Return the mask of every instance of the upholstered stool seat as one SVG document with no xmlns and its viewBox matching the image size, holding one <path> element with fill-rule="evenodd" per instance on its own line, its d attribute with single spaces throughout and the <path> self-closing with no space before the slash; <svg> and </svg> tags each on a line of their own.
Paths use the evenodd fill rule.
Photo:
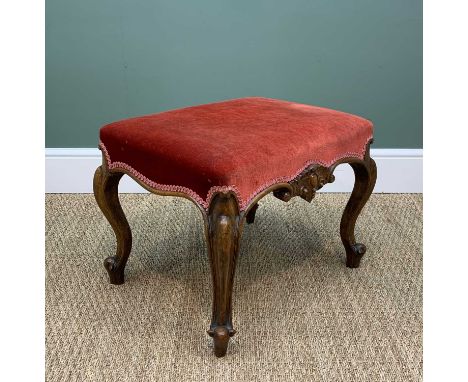
<svg viewBox="0 0 468 382">
<path fill-rule="evenodd" d="M 372 136 L 372 123 L 360 117 L 324 108 L 265 98 L 251 97 L 191 107 L 119 121 L 103 127 L 100 132 L 101 148 L 106 152 L 109 167 L 124 167 L 143 182 L 156 189 L 184 192 L 206 209 L 210 198 L 219 188 L 230 188 L 235 192 L 242 211 L 259 192 L 275 183 L 290 181 L 312 163 L 328 166 L 341 159 L 348 157 L 363 158 L 368 143 Z"/>
<path fill-rule="evenodd" d="M 115 122 L 101 128 L 99 146 L 103 154 L 103 162 L 94 175 L 94 193 L 99 206 L 113 228 L 117 241 L 116 255 L 106 258 L 105 265 L 112 284 L 124 283 L 124 270 L 131 250 L 132 240 L 131 231 L 118 199 L 118 185 L 122 175 L 127 174 L 148 190 L 158 195 L 182 196 L 191 200 L 199 207 L 203 217 L 213 280 L 213 309 L 209 335 L 213 337 L 215 354 L 222 357 L 226 354 L 229 338 L 234 335 L 231 301 L 235 267 L 242 234 L 245 223 L 253 223 L 259 200 L 269 193 L 284 201 L 298 196 L 310 202 L 318 189 L 334 180 L 333 170 L 341 163 L 349 163 L 355 172 L 355 185 L 340 222 L 340 234 L 346 253 L 346 266 L 357 269 L 366 250 L 365 245 L 355 242 L 354 229 L 358 215 L 372 192 L 376 179 L 376 166 L 369 153 L 373 129 L 372 123 L 361 117 L 329 109 L 267 98 L 250 97 L 179 109 Z"/>
</svg>

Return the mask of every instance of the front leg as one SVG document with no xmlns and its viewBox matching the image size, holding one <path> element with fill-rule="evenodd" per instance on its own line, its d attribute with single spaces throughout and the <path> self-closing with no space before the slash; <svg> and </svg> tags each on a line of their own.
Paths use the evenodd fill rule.
<svg viewBox="0 0 468 382">
<path fill-rule="evenodd" d="M 232 296 L 233 282 L 241 235 L 239 206 L 235 195 L 231 192 L 216 194 L 211 201 L 208 213 L 208 223 L 207 227 L 208 249 L 211 266 L 213 285 L 213 297 L 212 318 L 210 328 L 207 333 L 213 338 L 214 344 L 214 352 L 217 357 L 221 357 L 226 354 L 229 338 L 236 333 L 232 326 Z"/>
<path fill-rule="evenodd" d="M 346 251 L 346 267 L 355 268 L 359 267 L 360 261 L 366 250 L 365 244 L 356 243 L 354 233 L 355 225 L 357 218 L 373 191 L 377 176 L 377 169 L 374 161 L 369 154 L 369 149 L 367 149 L 367 153 L 362 161 L 350 163 L 355 175 L 355 184 L 350 198 L 343 213 L 340 226 L 340 232 L 342 241 Z"/>
<path fill-rule="evenodd" d="M 107 168 L 105 161 L 103 161 L 103 165 L 99 166 L 96 170 L 94 177 L 93 188 L 95 198 L 101 210 L 111 225 L 115 234 L 117 242 L 117 250 L 115 256 L 111 256 L 105 259 L 104 265 L 109 275 L 111 284 L 124 284 L 124 271 L 127 260 L 131 250 L 132 242 L 132 237 L 130 227 L 120 204 L 118 193 L 118 185 L 120 180 L 124 174 L 111 172 Z"/>
</svg>

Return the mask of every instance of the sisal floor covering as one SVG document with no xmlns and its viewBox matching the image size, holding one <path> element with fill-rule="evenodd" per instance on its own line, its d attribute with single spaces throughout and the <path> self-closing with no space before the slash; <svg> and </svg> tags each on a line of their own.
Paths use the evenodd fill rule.
<svg viewBox="0 0 468 382">
<path fill-rule="evenodd" d="M 115 240 L 111 228 L 99 210 L 92 195 L 46 195 L 46 381 L 261 381 L 422 381 L 422 195 L 373 195 L 358 221 L 356 237 L 369 248 L 358 270 L 344 267 L 344 252 L 339 235 L 339 221 L 348 195 L 344 194 L 319 194 L 311 204 L 297 198 L 286 204 L 269 196 L 261 201 L 255 223 L 245 227 L 235 280 L 233 322 L 238 332 L 232 339 L 226 358 L 218 359 L 212 354 L 211 340 L 207 334 L 211 311 L 211 282 L 201 215 L 188 200 L 150 195 L 122 195 L 121 199 L 133 232 L 133 249 L 126 271 L 126 284 L 119 286 L 109 285 L 102 263 L 115 249 Z"/>
</svg>

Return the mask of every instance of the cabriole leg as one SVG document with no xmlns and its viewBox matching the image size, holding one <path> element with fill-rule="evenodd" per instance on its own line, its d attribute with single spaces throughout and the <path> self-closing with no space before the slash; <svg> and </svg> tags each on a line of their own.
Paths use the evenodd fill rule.
<svg viewBox="0 0 468 382">
<path fill-rule="evenodd" d="M 94 177 L 93 188 L 95 198 L 100 208 L 112 227 L 116 237 L 117 243 L 117 250 L 115 256 L 111 256 L 105 259 L 104 265 L 109 275 L 111 284 L 124 284 L 124 271 L 127 260 L 131 250 L 132 242 L 132 237 L 130 227 L 120 204 L 118 193 L 118 185 L 123 173 L 109 172 L 105 163 L 96 169 Z"/>
<path fill-rule="evenodd" d="M 256 212 L 259 206 L 258 203 L 254 203 L 256 204 L 252 206 L 248 212 L 246 216 L 246 223 L 249 224 L 253 224 L 255 220 L 255 218 Z"/>
<path fill-rule="evenodd" d="M 368 150 L 363 161 L 350 163 L 355 175 L 355 184 L 352 193 L 343 213 L 340 226 L 341 239 L 346 251 L 346 267 L 355 268 L 359 267 L 360 261 L 366 250 L 365 244 L 356 243 L 354 233 L 356 221 L 362 209 L 373 191 L 377 176 L 377 171 L 375 162 L 369 155 Z"/>
<path fill-rule="evenodd" d="M 239 209 L 237 200 L 232 192 L 219 193 L 213 197 L 209 207 L 207 232 L 209 257 L 211 266 L 213 285 L 213 295 L 212 318 L 210 328 L 207 333 L 213 338 L 214 344 L 214 352 L 217 357 L 221 357 L 225 355 L 228 347 L 229 338 L 235 334 L 232 324 L 232 296 L 233 282 L 241 235 Z"/>
</svg>

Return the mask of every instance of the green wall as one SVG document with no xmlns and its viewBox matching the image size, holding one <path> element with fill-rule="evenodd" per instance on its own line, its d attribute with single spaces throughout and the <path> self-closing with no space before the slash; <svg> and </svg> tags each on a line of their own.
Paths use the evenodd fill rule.
<svg viewBox="0 0 468 382">
<path fill-rule="evenodd" d="M 422 0 L 116 0 L 46 0 L 46 147 L 97 147 L 99 127 L 105 123 L 132 116 L 225 99 L 253 95 L 285 99 L 339 109 L 367 117 L 375 123 L 375 147 L 398 148 L 422 148 Z"/>
</svg>

